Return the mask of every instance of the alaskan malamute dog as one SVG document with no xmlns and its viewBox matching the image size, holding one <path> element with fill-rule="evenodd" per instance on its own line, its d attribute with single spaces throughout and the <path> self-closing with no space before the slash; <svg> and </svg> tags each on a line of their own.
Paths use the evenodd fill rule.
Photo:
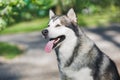
<svg viewBox="0 0 120 80">
<path fill-rule="evenodd" d="M 80 28 L 77 23 L 77 20 L 76 15 L 73 9 L 70 9 L 67 14 L 67 15 L 58 16 L 54 14 L 54 13 L 51 9 L 49 13 L 50 20 L 47 28 L 42 31 L 42 34 L 49 40 L 45 47 L 45 51 L 49 53 L 53 49 L 55 49 L 56 54 L 58 63 L 59 70 L 60 72 L 61 80 L 120 80 L 120 77 L 117 70 L 115 63 L 107 56 L 102 52 L 100 50 L 95 44 L 95 43 L 86 36 Z"/>
</svg>

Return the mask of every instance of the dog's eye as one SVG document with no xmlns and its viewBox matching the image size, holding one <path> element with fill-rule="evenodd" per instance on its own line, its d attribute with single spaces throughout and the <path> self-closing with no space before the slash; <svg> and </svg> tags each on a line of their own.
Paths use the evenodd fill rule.
<svg viewBox="0 0 120 80">
<path fill-rule="evenodd" d="M 50 27 L 50 25 L 47 26 Z"/>
<path fill-rule="evenodd" d="M 58 24 L 54 27 L 59 27 L 62 26 Z"/>
</svg>

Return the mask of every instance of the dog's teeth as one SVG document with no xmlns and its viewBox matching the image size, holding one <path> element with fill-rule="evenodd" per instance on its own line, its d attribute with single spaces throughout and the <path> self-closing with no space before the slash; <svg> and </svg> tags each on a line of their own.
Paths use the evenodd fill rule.
<svg viewBox="0 0 120 80">
<path fill-rule="evenodd" d="M 59 37 L 57 40 L 56 39 L 54 43 L 57 43 L 60 39 Z"/>
</svg>

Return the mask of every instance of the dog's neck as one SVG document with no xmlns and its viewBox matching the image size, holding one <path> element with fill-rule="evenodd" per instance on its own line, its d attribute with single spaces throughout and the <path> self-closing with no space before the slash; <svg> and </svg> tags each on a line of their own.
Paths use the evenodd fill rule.
<svg viewBox="0 0 120 80">
<path fill-rule="evenodd" d="M 56 51 L 56 56 L 57 54 L 58 63 L 62 66 L 60 67 L 64 67 L 66 63 L 67 60 L 72 56 L 75 45 L 76 47 L 77 42 L 77 38 L 73 38 L 72 40 L 67 40 L 69 41 L 65 42 L 57 48 L 55 49 Z"/>
<path fill-rule="evenodd" d="M 78 37 L 74 34 L 69 35 L 69 33 L 68 33 L 66 38 L 65 41 L 62 42 L 62 46 L 61 44 L 58 48 L 55 49 L 57 57 L 59 67 L 63 68 L 63 66 L 64 68 L 67 62 L 71 57 L 73 54 L 73 53 L 78 41 Z"/>
<path fill-rule="evenodd" d="M 94 43 L 89 39 L 89 38 L 84 35 L 85 36 L 80 36 L 83 38 L 77 37 L 73 37 L 75 38 L 71 37 L 73 38 L 66 41 L 68 42 L 65 41 L 62 45 L 55 49 L 57 57 L 59 68 L 63 68 L 67 65 L 65 64 L 69 65 L 72 64 L 68 62 L 72 56 L 76 56 L 77 54 L 81 55 L 85 55 L 83 54 L 88 52 L 86 51 L 91 49 L 88 48 L 92 48 L 89 46 L 93 46 Z M 80 50 L 76 50 L 76 48 L 78 49 Z M 89 42 L 91 41 L 91 43 Z"/>
</svg>

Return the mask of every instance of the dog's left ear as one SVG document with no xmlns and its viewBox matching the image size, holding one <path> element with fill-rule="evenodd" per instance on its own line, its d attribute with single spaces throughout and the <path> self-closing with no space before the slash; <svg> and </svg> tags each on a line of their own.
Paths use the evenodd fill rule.
<svg viewBox="0 0 120 80">
<path fill-rule="evenodd" d="M 51 10 L 49 10 L 49 17 L 50 19 L 55 16 L 55 13 Z"/>
<path fill-rule="evenodd" d="M 77 22 L 77 18 L 75 13 L 72 7 L 68 12 L 67 14 L 68 18 L 72 21 Z"/>
</svg>

